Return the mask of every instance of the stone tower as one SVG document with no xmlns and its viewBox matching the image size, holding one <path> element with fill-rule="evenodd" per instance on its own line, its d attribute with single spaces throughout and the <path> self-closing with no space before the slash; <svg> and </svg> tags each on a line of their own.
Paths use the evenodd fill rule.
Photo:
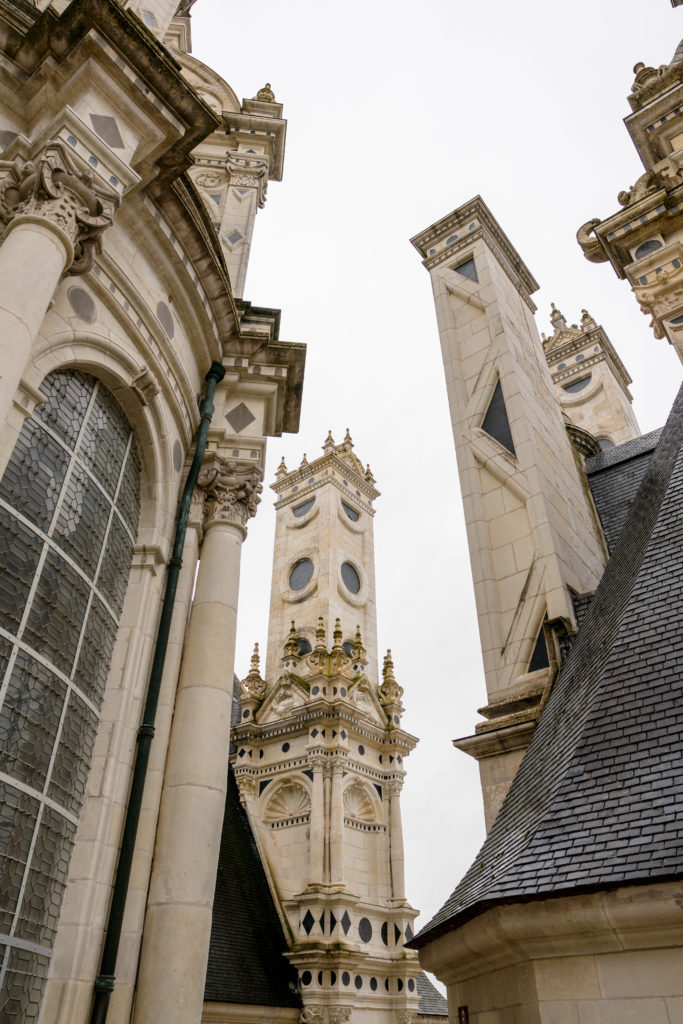
<svg viewBox="0 0 683 1024">
<path fill-rule="evenodd" d="M 560 406 L 569 424 L 568 429 L 576 445 L 586 444 L 592 449 L 592 438 L 603 449 L 615 446 L 639 436 L 640 430 L 631 406 L 632 397 L 628 389 L 631 379 L 605 331 L 584 308 L 580 324 L 568 325 L 564 316 L 553 304 L 551 318 L 553 333 L 550 337 L 543 336 L 543 348 Z M 586 438 L 581 434 L 587 431 L 592 437 Z"/>
<path fill-rule="evenodd" d="M 533 316 L 535 280 L 481 198 L 477 197 L 412 238 L 432 279 L 467 529 L 488 697 L 476 734 L 457 743 L 479 761 L 487 825 L 494 819 L 529 742 L 561 656 L 562 636 L 576 627 L 572 595 L 594 591 L 605 565 L 606 550 L 596 515 L 582 483 L 579 458 L 568 437 Z"/>
<path fill-rule="evenodd" d="M 257 650 L 241 687 L 240 724 L 233 730 L 235 774 L 290 934 L 290 959 L 298 971 L 306 1021 L 400 1024 L 416 1012 L 418 963 L 402 944 L 411 937 L 416 912 L 405 900 L 402 831 L 399 797 L 404 775 L 403 761 L 417 741 L 401 728 L 402 690 L 395 679 L 390 651 L 378 678 L 373 553 L 373 501 L 378 495 L 371 473 L 356 457 L 349 432 L 338 446 L 328 434 L 322 457 L 289 473 L 282 463 L 273 486 L 278 498 L 266 680 L 261 678 Z"/>
<path fill-rule="evenodd" d="M 632 187 L 618 192 L 619 211 L 605 218 L 592 218 L 579 229 L 576 238 L 590 262 L 610 262 L 619 278 L 628 280 L 643 312 L 650 317 L 656 338 L 666 337 L 683 360 L 683 46 L 679 44 L 671 62 L 656 69 L 639 63 L 634 66 L 635 76 L 628 101 L 632 111 L 624 121 L 645 169 Z"/>
</svg>

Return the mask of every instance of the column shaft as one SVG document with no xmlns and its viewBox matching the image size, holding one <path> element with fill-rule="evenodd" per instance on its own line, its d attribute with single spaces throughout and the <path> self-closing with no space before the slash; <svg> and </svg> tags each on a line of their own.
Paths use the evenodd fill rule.
<svg viewBox="0 0 683 1024">
<path fill-rule="evenodd" d="M 390 855 L 392 886 L 393 898 L 398 899 L 405 899 L 404 860 L 404 854 L 401 811 L 400 806 L 400 784 L 390 784 Z"/>
<path fill-rule="evenodd" d="M 330 882 L 334 884 L 340 884 L 344 882 L 344 824 L 343 807 L 342 778 L 343 769 L 341 763 L 334 763 L 332 770 L 331 804 L 330 825 Z"/>
<path fill-rule="evenodd" d="M 324 801 L 323 767 L 321 762 L 315 761 L 313 765 L 313 782 L 311 802 L 309 852 L 309 884 L 318 884 L 324 882 L 324 840 L 325 824 Z"/>
<path fill-rule="evenodd" d="M 143 942 L 134 1021 L 139 1024 L 200 1024 L 210 936 L 212 907 L 225 802 L 241 545 L 245 530 L 218 519 L 209 524 L 201 550 L 199 572 L 179 682 L 164 783 Z"/>
<path fill-rule="evenodd" d="M 0 251 L 0 423 L 4 423 L 11 407 L 20 380 L 31 355 L 32 348 L 64 268 L 73 256 L 73 248 L 65 234 L 45 220 L 17 218 L 9 226 Z"/>
</svg>

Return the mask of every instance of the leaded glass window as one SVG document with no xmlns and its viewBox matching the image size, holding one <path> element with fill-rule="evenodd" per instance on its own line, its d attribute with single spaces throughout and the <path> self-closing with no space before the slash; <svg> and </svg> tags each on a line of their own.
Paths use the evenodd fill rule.
<svg viewBox="0 0 683 1024">
<path fill-rule="evenodd" d="M 131 427 L 110 393 L 92 376 L 63 369 L 48 376 L 40 387 L 45 399 L 25 423 L 0 485 L 0 1020 L 36 1021 L 56 930 L 75 832 L 84 794 L 107 675 L 127 585 L 139 515 L 139 461 Z"/>
</svg>

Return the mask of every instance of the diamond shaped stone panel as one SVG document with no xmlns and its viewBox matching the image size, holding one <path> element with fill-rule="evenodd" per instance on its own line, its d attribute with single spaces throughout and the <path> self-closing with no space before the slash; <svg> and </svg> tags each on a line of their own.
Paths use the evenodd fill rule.
<svg viewBox="0 0 683 1024">
<path fill-rule="evenodd" d="M 241 402 L 227 413 L 225 418 L 236 433 L 239 433 L 254 422 L 256 418 L 244 402 Z"/>
</svg>

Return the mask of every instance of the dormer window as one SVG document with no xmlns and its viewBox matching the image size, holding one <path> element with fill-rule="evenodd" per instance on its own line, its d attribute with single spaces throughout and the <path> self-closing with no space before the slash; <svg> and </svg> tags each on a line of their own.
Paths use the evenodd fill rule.
<svg viewBox="0 0 683 1024">
<path fill-rule="evenodd" d="M 565 385 L 563 389 L 569 393 L 576 393 L 581 391 L 589 385 L 592 379 L 592 375 L 590 373 L 588 376 L 584 377 L 579 380 L 573 381 Z"/>
</svg>

